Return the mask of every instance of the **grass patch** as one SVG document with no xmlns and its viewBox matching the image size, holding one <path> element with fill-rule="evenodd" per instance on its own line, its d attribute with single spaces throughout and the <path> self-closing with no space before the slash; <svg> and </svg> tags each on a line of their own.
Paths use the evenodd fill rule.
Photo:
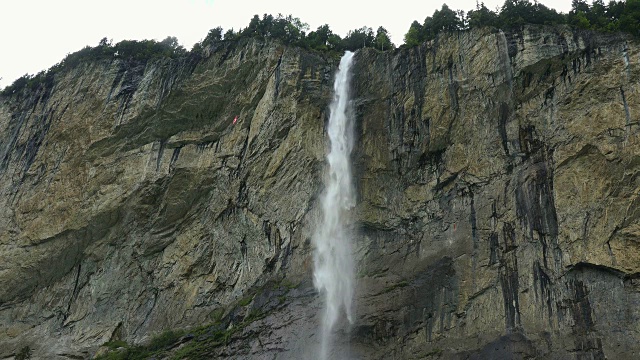
<svg viewBox="0 0 640 360">
<path fill-rule="evenodd" d="M 253 292 L 246 295 L 238 301 L 238 305 L 243 307 L 249 305 L 253 299 L 255 295 Z"/>
<path fill-rule="evenodd" d="M 146 359 L 153 355 L 153 353 L 141 346 L 131 346 L 127 345 L 126 347 L 119 347 L 114 350 L 102 355 L 95 358 L 95 359 L 100 360 L 141 360 Z"/>
<path fill-rule="evenodd" d="M 215 348 L 229 344 L 231 337 L 236 333 L 240 332 L 247 326 L 253 322 L 264 318 L 268 314 L 257 310 L 252 310 L 245 318 L 242 322 L 237 325 L 227 329 L 220 329 L 220 323 L 201 327 L 191 333 L 195 335 L 193 339 L 175 352 L 171 357 L 172 360 L 179 360 L 183 359 L 196 360 L 201 360 L 210 359 L 214 357 L 213 351 Z"/>
<path fill-rule="evenodd" d="M 164 349 L 176 343 L 181 337 L 185 335 L 185 331 L 179 331 L 169 330 L 160 334 L 153 338 L 148 346 L 149 350 L 154 351 Z"/>
<path fill-rule="evenodd" d="M 183 359 L 190 359 L 201 360 L 215 358 L 217 348 L 229 344 L 234 334 L 242 333 L 251 324 L 266 317 L 272 311 L 272 307 L 255 309 L 247 308 L 243 310 L 245 317 L 240 321 L 229 327 L 230 319 L 225 318 L 225 308 L 219 308 L 210 312 L 207 316 L 213 323 L 199 327 L 182 330 L 168 330 L 153 337 L 148 345 L 140 346 L 130 345 L 123 341 L 112 341 L 103 345 L 109 348 L 109 352 L 94 358 L 100 360 L 133 360 L 155 358 L 172 359 L 176 360 Z M 257 289 L 252 290 L 234 304 L 236 309 L 249 306 L 263 290 L 277 297 L 278 305 L 282 305 L 286 300 L 286 294 L 290 290 L 296 288 L 300 285 L 287 280 L 282 279 L 278 281 L 272 281 Z"/>
<path fill-rule="evenodd" d="M 223 308 L 219 308 L 212 311 L 208 314 L 208 318 L 215 323 L 217 323 L 221 321 L 224 315 L 224 310 Z"/>
<path fill-rule="evenodd" d="M 175 352 L 170 358 L 174 360 L 183 359 L 193 359 L 198 360 L 211 359 L 213 354 L 211 353 L 214 348 L 228 343 L 233 331 L 232 329 L 228 330 L 219 330 L 209 334 L 205 337 L 196 338 Z"/>
<path fill-rule="evenodd" d="M 104 344 L 110 350 L 106 353 L 95 358 L 97 360 L 139 360 L 146 359 L 164 350 L 178 341 L 187 332 L 182 330 L 180 331 L 168 330 L 152 338 L 148 346 L 141 346 L 131 345 L 121 340 L 110 341 Z"/>
<path fill-rule="evenodd" d="M 300 284 L 293 283 L 293 282 L 289 280 L 284 279 L 280 282 L 279 286 L 284 288 L 288 290 L 291 290 L 296 288 L 300 286 Z"/>
<path fill-rule="evenodd" d="M 115 340 L 106 343 L 103 345 L 110 349 L 115 350 L 122 347 L 122 348 L 130 346 L 124 341 L 120 340 Z"/>
<path fill-rule="evenodd" d="M 425 354 L 425 357 L 439 356 L 438 357 L 442 355 L 443 351 L 443 350 L 439 348 L 435 348 Z"/>
<path fill-rule="evenodd" d="M 393 291 L 400 288 L 408 286 L 409 284 L 408 282 L 403 280 L 385 289 L 382 293 L 385 294 Z"/>
</svg>

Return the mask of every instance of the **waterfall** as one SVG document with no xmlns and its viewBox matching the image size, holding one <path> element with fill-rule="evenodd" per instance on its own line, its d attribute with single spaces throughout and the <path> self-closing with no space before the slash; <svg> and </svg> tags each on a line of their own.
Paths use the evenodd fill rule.
<svg viewBox="0 0 640 360">
<path fill-rule="evenodd" d="M 322 218 L 316 229 L 313 240 L 315 246 L 314 263 L 314 284 L 324 299 L 324 311 L 321 327 L 320 359 L 327 359 L 332 345 L 332 332 L 340 316 L 344 313 L 349 323 L 353 323 L 352 312 L 352 303 L 354 283 L 354 267 L 349 235 L 345 227 L 345 220 L 349 211 L 355 204 L 353 193 L 351 175 L 350 155 L 353 145 L 353 118 L 349 98 L 350 71 L 354 53 L 347 51 L 341 60 L 334 84 L 334 95 L 330 108 L 330 117 L 328 125 L 328 133 L 331 145 L 327 157 L 328 165 L 328 175 L 325 181 L 325 190 L 321 198 Z"/>
</svg>

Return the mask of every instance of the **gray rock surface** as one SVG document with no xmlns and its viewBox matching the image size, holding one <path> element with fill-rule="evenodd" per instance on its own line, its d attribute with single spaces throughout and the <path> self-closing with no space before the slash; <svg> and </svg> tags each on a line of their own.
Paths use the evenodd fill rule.
<svg viewBox="0 0 640 360">
<path fill-rule="evenodd" d="M 121 60 L 90 62 L 57 76 L 53 86 L 0 99 L 0 358 L 10 358 L 26 345 L 42 359 L 91 358 L 109 340 L 143 343 L 167 329 L 187 329 L 193 332 L 155 357 L 174 358 L 197 344 L 200 358 L 300 359 L 315 353 L 320 301 L 311 283 L 312 251 L 310 239 L 318 212 L 316 201 L 322 189 L 326 136 L 324 129 L 337 59 L 270 42 L 245 40 L 206 49 L 206 57 L 138 63 Z M 350 223 L 354 236 L 358 274 L 355 324 L 337 334 L 336 358 L 397 359 L 520 359 L 631 359 L 640 356 L 640 252 L 638 88 L 640 46 L 622 36 L 577 32 L 565 27 L 528 27 L 509 33 L 487 29 L 443 35 L 418 47 L 387 52 L 363 49 L 356 54 L 353 83 L 358 136 L 354 158 L 358 202 Z"/>
</svg>

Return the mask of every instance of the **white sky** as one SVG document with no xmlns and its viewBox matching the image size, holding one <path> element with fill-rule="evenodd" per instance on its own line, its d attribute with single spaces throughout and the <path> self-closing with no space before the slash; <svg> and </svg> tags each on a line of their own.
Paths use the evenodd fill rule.
<svg viewBox="0 0 640 360">
<path fill-rule="evenodd" d="M 225 30 L 246 27 L 254 14 L 291 14 L 309 24 L 311 31 L 326 23 L 336 33 L 344 37 L 349 30 L 368 26 L 376 30 L 378 26 L 384 26 L 390 33 L 392 41 L 397 45 L 403 43 L 403 37 L 414 19 L 421 23 L 445 2 L 453 9 L 468 11 L 476 7 L 476 0 L 394 0 L 383 5 L 374 5 L 375 1 L 351 0 L 325 0 L 315 1 L 293 0 L 68 0 L 0 0 L 0 90 L 25 73 L 33 74 L 48 68 L 62 60 L 65 55 L 76 51 L 87 45 L 96 46 L 101 38 L 106 37 L 116 42 L 126 39 L 134 40 L 151 39 L 161 40 L 170 35 L 177 37 L 180 43 L 188 49 L 205 37 L 209 29 L 220 26 Z M 571 0 L 539 0 L 539 2 L 563 12 L 569 12 Z M 485 5 L 491 9 L 501 6 L 505 0 L 484 0 Z"/>
</svg>

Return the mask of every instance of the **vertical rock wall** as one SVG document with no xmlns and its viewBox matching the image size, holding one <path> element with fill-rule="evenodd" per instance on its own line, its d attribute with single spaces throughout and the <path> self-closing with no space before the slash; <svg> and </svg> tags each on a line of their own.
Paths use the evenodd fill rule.
<svg viewBox="0 0 640 360">
<path fill-rule="evenodd" d="M 139 63 L 116 60 L 85 64 L 55 78 L 54 86 L 0 100 L 0 357 L 7 357 L 28 345 L 39 358 L 91 357 L 100 345 L 112 339 L 142 344 L 160 331 L 209 324 L 227 332 L 225 342 L 212 342 L 201 354 L 234 358 L 302 358 L 315 348 L 319 303 L 311 282 L 311 238 L 325 163 L 325 123 L 337 59 L 269 42 L 247 40 L 208 47 L 202 57 Z M 365 48 L 356 54 L 354 88 L 358 138 L 354 158 L 358 205 L 350 224 L 355 234 L 358 278 L 355 327 L 341 336 L 337 351 L 361 358 L 577 358 L 631 358 L 638 357 L 640 332 L 638 171 L 639 49 L 636 43 L 616 35 L 605 36 L 558 27 L 530 27 L 507 33 L 490 29 L 444 35 L 422 46 L 385 53 Z M 195 344 L 199 338 L 187 337 L 182 347 Z"/>
<path fill-rule="evenodd" d="M 519 32 L 477 31 L 441 37 L 427 44 L 398 53 L 381 55 L 369 50 L 360 53 L 356 88 L 361 135 L 356 159 L 360 175 L 361 283 L 368 312 L 362 321 L 363 347 L 380 345 L 381 358 L 467 357 L 494 358 L 632 358 L 638 355 L 638 304 L 640 297 L 637 288 L 639 243 L 635 240 L 638 158 L 640 153 L 637 119 L 626 93 L 638 93 L 638 51 L 623 39 L 573 32 L 566 28 L 526 28 Z"/>
</svg>

